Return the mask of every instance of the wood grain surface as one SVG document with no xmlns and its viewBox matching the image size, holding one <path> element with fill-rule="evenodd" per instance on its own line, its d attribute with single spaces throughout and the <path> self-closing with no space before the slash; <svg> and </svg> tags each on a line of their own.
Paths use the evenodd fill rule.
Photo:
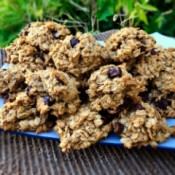
<svg viewBox="0 0 175 175">
<path fill-rule="evenodd" d="M 68 175 L 109 175 L 117 174 L 122 175 L 149 175 L 153 174 L 158 175 L 168 175 L 175 174 L 175 151 L 165 150 L 161 150 L 149 149 L 143 148 L 139 150 L 137 149 L 128 150 L 121 147 L 108 146 L 100 145 L 94 145 L 87 149 L 78 151 L 74 151 L 68 154 L 62 153 L 58 145 L 59 143 L 56 141 L 41 139 L 11 134 L 7 132 L 0 132 L 0 175 Z M 102 33 L 94 36 L 96 39 L 105 40 L 113 31 Z M 0 50 L 0 64 L 2 64 L 3 57 L 5 56 L 4 51 Z"/>
</svg>

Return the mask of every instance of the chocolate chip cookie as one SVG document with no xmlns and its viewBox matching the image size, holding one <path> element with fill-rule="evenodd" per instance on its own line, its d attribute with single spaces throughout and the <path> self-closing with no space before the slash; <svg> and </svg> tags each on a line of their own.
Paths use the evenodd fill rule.
<svg viewBox="0 0 175 175">
<path fill-rule="evenodd" d="M 2 96 L 7 93 L 15 93 L 21 91 L 25 85 L 24 83 L 25 81 L 24 75 L 21 71 L 21 70 L 15 68 L 11 68 L 11 69 L 4 70 L 0 70 L 0 95 Z"/>
<path fill-rule="evenodd" d="M 156 42 L 154 38 L 146 33 L 146 32 L 138 28 L 128 27 L 127 28 L 123 28 L 110 36 L 105 42 L 106 46 L 105 47 L 109 57 L 112 61 L 122 63 L 120 62 L 125 62 L 129 63 L 129 65 L 133 64 L 139 57 L 140 56 L 150 51 L 154 46 Z"/>
<path fill-rule="evenodd" d="M 77 33 L 76 36 L 67 36 L 64 41 L 59 41 L 54 47 L 53 46 L 49 55 L 52 58 L 57 69 L 60 70 L 64 71 L 73 75 L 79 79 L 85 76 L 89 76 L 91 72 L 106 62 L 103 58 L 103 49 L 102 47 L 95 39 L 91 34 L 85 34 Z"/>
<path fill-rule="evenodd" d="M 153 107 L 147 103 L 140 103 L 142 104 L 137 104 L 136 106 L 129 110 L 124 110 L 120 113 L 118 118 L 117 118 L 113 121 L 113 125 L 114 131 L 116 134 L 121 136 L 121 141 L 124 145 L 126 148 L 139 147 L 150 145 L 155 148 L 159 142 L 163 142 L 167 140 L 174 131 L 174 129 L 170 127 L 167 126 L 166 122 L 166 118 L 162 117 L 161 116 L 159 112 Z"/>
<path fill-rule="evenodd" d="M 121 65 L 117 66 L 113 65 L 106 65 L 108 66 L 103 66 L 98 70 L 92 73 L 88 81 L 89 87 L 87 91 L 88 94 L 90 99 L 92 109 L 99 111 L 104 109 L 105 110 L 111 109 L 116 111 L 118 107 L 124 103 L 124 98 L 128 96 L 129 97 L 130 97 L 135 101 L 139 100 L 138 93 L 144 91 L 144 87 L 141 82 L 136 82 L 138 81 L 134 78 L 133 78 L 131 74 L 127 72 L 125 65 Z"/>
<path fill-rule="evenodd" d="M 6 131 L 9 130 L 28 131 L 34 131 L 37 133 L 49 131 L 52 127 L 53 125 L 53 121 L 49 120 L 49 118 L 48 114 L 42 115 L 39 114 L 35 106 L 36 100 L 33 98 L 31 98 L 24 92 L 18 94 L 15 101 L 4 104 L 4 106 L 0 109 L 0 113 L 1 127 L 2 128 Z"/>
<path fill-rule="evenodd" d="M 49 111 L 54 115 L 57 116 L 57 117 L 66 113 L 71 114 L 75 113 L 78 108 L 80 104 L 79 93 L 78 88 L 77 90 L 78 83 L 74 78 L 65 73 L 64 72 L 53 69 L 49 69 L 45 70 L 41 70 L 37 72 L 31 73 L 26 74 L 26 83 L 28 86 L 26 89 L 27 94 L 30 96 L 38 96 L 37 101 L 37 107 L 38 111 L 42 114 Z"/>
<path fill-rule="evenodd" d="M 59 134 L 60 138 L 60 146 L 63 152 L 68 152 L 74 149 L 81 149 L 86 148 L 95 143 L 101 139 L 107 136 L 110 131 L 111 131 L 112 127 L 111 122 L 107 124 L 105 124 L 103 120 L 101 115 L 96 112 L 90 110 L 90 109 L 87 104 L 86 106 L 82 106 L 76 114 L 62 118 L 63 119 L 58 119 L 55 128 L 54 126 L 55 131 Z"/>
</svg>

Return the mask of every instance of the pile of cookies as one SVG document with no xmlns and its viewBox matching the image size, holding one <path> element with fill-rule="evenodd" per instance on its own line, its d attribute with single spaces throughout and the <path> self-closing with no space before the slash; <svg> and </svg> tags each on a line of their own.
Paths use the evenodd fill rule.
<svg viewBox="0 0 175 175">
<path fill-rule="evenodd" d="M 175 133 L 175 128 L 166 126 L 166 118 L 175 116 L 175 49 L 165 49 L 155 43 L 154 38 L 138 28 L 124 28 L 111 35 L 105 42 L 105 46 L 100 45 L 91 34 L 87 34 L 77 33 L 74 37 L 66 26 L 51 22 L 36 22 L 28 25 L 23 29 L 19 36 L 11 45 L 6 48 L 7 57 L 5 61 L 10 63 L 10 67 L 6 70 L 0 70 L 0 95 L 4 98 L 5 102 L 4 106 L 0 109 L 0 127 L 5 130 L 34 131 L 37 133 L 50 131 L 53 127 L 60 137 L 60 146 L 63 152 L 67 152 L 73 149 L 79 149 L 86 148 L 107 136 L 112 130 L 121 137 L 121 142 L 128 148 L 145 146 L 150 145 L 154 147 L 160 142 L 166 141 L 169 137 Z"/>
</svg>

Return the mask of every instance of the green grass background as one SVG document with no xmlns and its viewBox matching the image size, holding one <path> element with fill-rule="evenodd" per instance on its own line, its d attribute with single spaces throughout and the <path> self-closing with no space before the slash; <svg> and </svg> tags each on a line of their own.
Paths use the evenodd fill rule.
<svg viewBox="0 0 175 175">
<path fill-rule="evenodd" d="M 6 46 L 15 39 L 20 31 L 24 26 L 32 21 L 42 21 L 53 20 L 59 23 L 66 24 L 72 31 L 74 34 L 77 31 L 88 32 L 93 33 L 97 33 L 113 29 L 120 29 L 121 27 L 132 26 L 136 27 L 137 26 L 145 30 L 149 33 L 156 31 L 169 36 L 175 36 L 175 0 L 166 0 L 162 1 L 154 0 L 90 0 L 0 0 L 0 47 L 4 47 Z"/>
</svg>

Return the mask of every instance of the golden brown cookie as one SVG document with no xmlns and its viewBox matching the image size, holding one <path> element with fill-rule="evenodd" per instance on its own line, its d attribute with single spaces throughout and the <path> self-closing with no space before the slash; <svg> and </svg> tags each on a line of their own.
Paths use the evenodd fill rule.
<svg viewBox="0 0 175 175">
<path fill-rule="evenodd" d="M 121 141 L 124 145 L 126 148 L 139 147 L 150 145 L 155 148 L 159 142 L 163 142 L 167 140 L 170 136 L 172 134 L 173 128 L 168 127 L 166 123 L 166 118 L 161 117 L 160 113 L 153 107 L 147 103 L 136 104 L 135 108 L 133 108 L 129 110 L 124 110 L 120 113 L 118 118 L 117 118 L 113 121 L 113 125 L 114 131 L 116 134 L 121 136 Z"/>
<path fill-rule="evenodd" d="M 10 102 L 5 104 L 4 105 L 0 110 L 1 126 L 1 128 L 5 130 L 5 131 L 9 130 L 28 131 L 35 131 L 36 133 L 45 132 L 51 130 L 51 129 L 53 125 L 53 121 L 49 120 L 48 114 L 42 115 L 39 114 L 35 106 L 36 100 L 33 98 L 31 98 L 24 92 L 17 94 L 16 100 L 11 103 Z"/>
<path fill-rule="evenodd" d="M 83 77 L 81 76 L 87 76 L 88 73 L 88 75 L 94 70 L 100 66 L 105 63 L 105 62 L 102 57 L 103 51 L 102 47 L 95 39 L 91 34 L 85 34 L 77 33 L 76 36 L 67 36 L 64 40 L 59 42 L 54 46 L 53 46 L 49 55 L 52 59 L 53 60 L 55 65 L 58 70 L 61 70 L 71 74 L 78 78 L 78 79 Z"/>
<path fill-rule="evenodd" d="M 60 119 L 58 119 L 55 127 L 55 131 L 59 134 L 60 138 L 60 146 L 63 152 L 68 152 L 74 149 L 81 149 L 86 148 L 95 143 L 101 139 L 107 136 L 110 131 L 111 131 L 112 127 L 111 122 L 105 125 L 101 115 L 96 112 L 89 110 L 91 109 L 87 106 L 89 105 L 83 105 L 76 114 Z"/>
<path fill-rule="evenodd" d="M 133 64 L 139 57 L 140 56 L 150 51 L 154 46 L 156 41 L 155 40 L 152 36 L 149 35 L 144 31 L 138 28 L 128 27 L 127 28 L 123 28 L 110 36 L 105 42 L 106 46 L 105 47 L 110 59 L 115 62 L 125 62 L 129 63 L 129 65 Z"/>
<path fill-rule="evenodd" d="M 88 94 L 90 99 L 92 109 L 99 111 L 102 110 L 106 110 L 110 109 L 113 110 L 117 110 L 118 107 L 124 103 L 124 98 L 128 96 L 130 97 L 135 101 L 139 100 L 138 93 L 144 91 L 144 87 L 141 82 L 136 82 L 138 81 L 134 78 L 133 78 L 131 74 L 127 72 L 125 65 L 121 65 L 117 66 L 113 65 L 105 65 L 107 66 L 103 66 L 98 70 L 91 74 L 91 75 L 88 81 L 89 85 L 89 89 L 87 91 Z"/>
</svg>

